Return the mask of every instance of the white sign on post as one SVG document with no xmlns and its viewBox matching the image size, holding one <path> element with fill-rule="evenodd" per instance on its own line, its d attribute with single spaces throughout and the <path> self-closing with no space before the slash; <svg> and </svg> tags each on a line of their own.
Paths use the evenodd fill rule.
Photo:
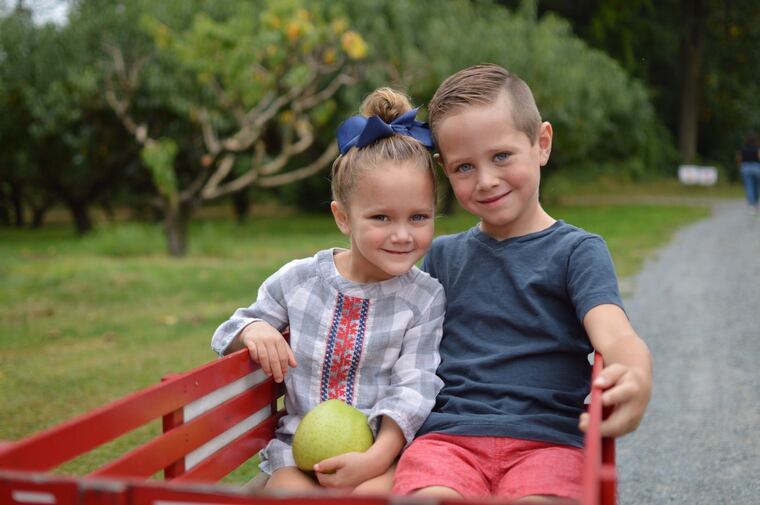
<svg viewBox="0 0 760 505">
<path fill-rule="evenodd" d="M 694 185 L 711 186 L 717 183 L 718 176 L 718 172 L 717 168 L 710 166 L 686 165 L 680 165 L 678 171 L 678 178 L 681 183 L 685 185 Z"/>
</svg>

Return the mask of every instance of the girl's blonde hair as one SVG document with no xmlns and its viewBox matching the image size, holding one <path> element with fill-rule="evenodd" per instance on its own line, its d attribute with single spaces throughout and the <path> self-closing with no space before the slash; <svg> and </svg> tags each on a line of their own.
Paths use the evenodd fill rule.
<svg viewBox="0 0 760 505">
<path fill-rule="evenodd" d="M 391 162 L 398 163 L 410 161 L 428 171 L 433 182 L 434 196 L 437 202 L 437 183 L 434 164 L 431 154 L 425 146 L 413 138 L 402 134 L 397 134 L 377 140 L 369 145 L 359 148 L 353 147 L 345 154 L 338 157 L 332 165 L 331 178 L 332 199 L 346 207 L 359 180 L 366 171 L 378 169 L 383 163 Z M 376 90 L 364 99 L 359 112 L 366 117 L 377 116 L 388 124 L 403 114 L 413 109 L 409 97 L 402 92 L 386 87 Z"/>
</svg>

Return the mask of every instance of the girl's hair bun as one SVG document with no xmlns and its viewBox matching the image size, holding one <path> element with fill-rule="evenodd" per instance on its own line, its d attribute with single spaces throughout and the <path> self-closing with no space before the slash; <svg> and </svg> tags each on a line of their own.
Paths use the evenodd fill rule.
<svg viewBox="0 0 760 505">
<path fill-rule="evenodd" d="M 361 114 L 367 117 L 378 116 L 386 123 L 390 123 L 401 115 L 413 109 L 408 96 L 403 93 L 387 87 L 383 87 L 376 90 L 367 97 L 363 102 L 360 109 Z"/>
</svg>

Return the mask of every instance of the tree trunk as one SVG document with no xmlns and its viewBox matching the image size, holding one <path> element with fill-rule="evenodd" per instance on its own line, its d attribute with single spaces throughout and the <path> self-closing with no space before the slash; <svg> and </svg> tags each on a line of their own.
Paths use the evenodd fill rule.
<svg viewBox="0 0 760 505">
<path fill-rule="evenodd" d="M 701 0 L 681 0 L 681 9 L 684 21 L 680 51 L 681 97 L 679 125 L 679 149 L 683 161 L 688 163 L 696 160 L 698 139 L 699 112 L 702 53 L 704 37 L 704 30 L 701 22 L 702 10 Z"/>
<path fill-rule="evenodd" d="M 237 192 L 232 195 L 232 199 L 236 222 L 238 225 L 242 225 L 245 221 L 250 205 L 250 200 L 247 189 L 245 189 Z"/>
<path fill-rule="evenodd" d="M 32 208 L 32 214 L 31 227 L 34 229 L 41 229 L 44 223 L 45 216 L 50 206 L 40 206 Z"/>
<path fill-rule="evenodd" d="M 167 242 L 168 253 L 173 257 L 184 257 L 187 252 L 187 235 L 192 206 L 186 203 L 181 203 L 174 208 L 167 202 L 165 207 L 164 226 Z"/>
<path fill-rule="evenodd" d="M 15 226 L 20 228 L 25 225 L 25 221 L 23 205 L 23 192 L 20 184 L 11 183 L 10 186 L 11 191 L 10 195 L 10 199 L 14 215 L 14 222 Z"/>
<path fill-rule="evenodd" d="M 75 228 L 78 235 L 82 236 L 91 231 L 93 227 L 91 218 L 90 217 L 87 204 L 85 202 L 77 201 L 67 201 L 67 206 L 70 212 L 75 225 Z"/>
<path fill-rule="evenodd" d="M 45 216 L 52 206 L 54 201 L 45 194 L 43 194 L 38 201 L 33 201 L 29 204 L 32 213 L 30 226 L 34 229 L 40 229 L 44 224 Z"/>
</svg>

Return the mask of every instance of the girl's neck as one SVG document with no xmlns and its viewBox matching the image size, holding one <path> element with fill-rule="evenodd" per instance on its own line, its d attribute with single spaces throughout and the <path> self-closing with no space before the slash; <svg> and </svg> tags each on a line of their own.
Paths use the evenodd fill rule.
<svg viewBox="0 0 760 505">
<path fill-rule="evenodd" d="M 365 284 L 381 282 L 389 279 L 393 277 L 380 271 L 370 271 L 365 262 L 359 261 L 349 248 L 348 250 L 339 250 L 333 257 L 333 259 L 336 269 L 341 276 L 347 280 L 359 284 Z"/>
</svg>

